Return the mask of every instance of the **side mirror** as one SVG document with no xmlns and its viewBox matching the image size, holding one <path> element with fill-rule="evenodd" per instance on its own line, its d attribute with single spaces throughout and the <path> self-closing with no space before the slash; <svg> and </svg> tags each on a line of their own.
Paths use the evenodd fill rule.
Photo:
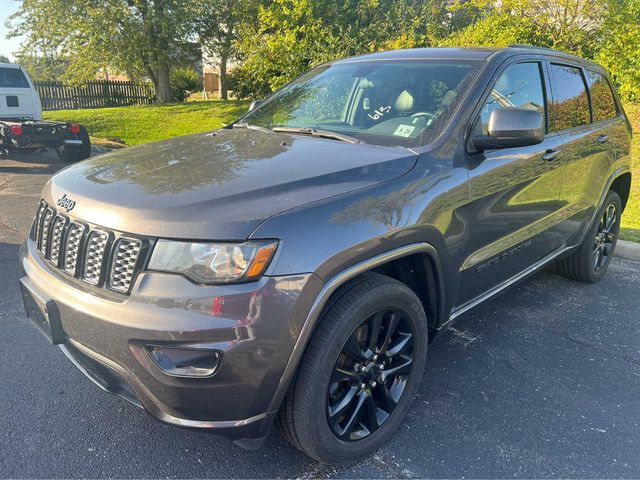
<svg viewBox="0 0 640 480">
<path fill-rule="evenodd" d="M 482 151 L 489 149 L 495 149 L 530 146 L 541 143 L 544 139 L 545 130 L 543 117 L 541 113 L 537 111 L 523 108 L 508 107 L 496 110 L 492 112 L 489 120 L 488 131 L 488 136 L 480 136 L 472 138 L 472 144 L 477 150 Z"/>
<path fill-rule="evenodd" d="M 262 102 L 262 100 L 254 100 L 250 103 L 248 111 L 251 111 L 258 107 Z"/>
</svg>

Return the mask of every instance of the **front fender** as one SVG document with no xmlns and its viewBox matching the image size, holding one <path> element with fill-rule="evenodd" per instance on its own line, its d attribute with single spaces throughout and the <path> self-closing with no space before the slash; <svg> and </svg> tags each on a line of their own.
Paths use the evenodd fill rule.
<svg viewBox="0 0 640 480">
<path fill-rule="evenodd" d="M 292 380 L 306 348 L 319 321 L 322 311 L 333 293 L 342 285 L 361 274 L 396 259 L 420 253 L 428 255 L 437 269 L 436 279 L 441 297 L 441 302 L 444 303 L 445 294 L 439 256 L 436 250 L 432 245 L 423 242 L 408 245 L 389 251 L 353 265 L 336 275 L 325 284 L 313 303 L 305 319 L 289 359 L 268 410 L 273 412 L 279 408 Z"/>
</svg>

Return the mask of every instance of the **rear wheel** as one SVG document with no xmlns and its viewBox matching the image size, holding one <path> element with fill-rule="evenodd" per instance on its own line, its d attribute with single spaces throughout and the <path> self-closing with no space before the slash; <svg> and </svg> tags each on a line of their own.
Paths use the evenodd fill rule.
<svg viewBox="0 0 640 480">
<path fill-rule="evenodd" d="M 80 130 L 77 136 L 83 143 L 79 146 L 63 145 L 57 148 L 56 151 L 60 160 L 66 163 L 72 163 L 83 160 L 90 157 L 91 153 L 91 142 L 87 131 L 84 126 L 80 126 Z"/>
<path fill-rule="evenodd" d="M 78 160 L 83 160 L 89 158 L 91 154 L 91 145 L 90 138 L 86 129 L 84 126 L 80 126 L 80 131 L 78 135 L 79 139 L 82 141 L 82 145 L 78 148 Z"/>
<path fill-rule="evenodd" d="M 615 191 L 610 191 L 598 213 L 596 220 L 590 229 L 580 248 L 571 255 L 557 262 L 557 269 L 560 274 L 574 280 L 592 283 L 596 282 L 604 276 L 613 255 L 618 238 L 622 209 L 619 195 Z"/>
<path fill-rule="evenodd" d="M 304 356 L 298 372 L 279 413 L 278 425 L 285 437 L 295 446 L 322 463 L 346 463 L 355 461 L 373 452 L 391 437 L 407 413 L 414 393 L 421 379 L 426 358 L 428 334 L 426 317 L 419 299 L 407 286 L 391 278 L 376 274 L 368 274 L 348 284 L 335 294 L 335 301 L 325 312 Z"/>
<path fill-rule="evenodd" d="M 78 147 L 72 146 L 63 145 L 56 148 L 56 152 L 61 162 L 68 163 L 73 163 L 79 161 L 79 151 Z"/>
</svg>

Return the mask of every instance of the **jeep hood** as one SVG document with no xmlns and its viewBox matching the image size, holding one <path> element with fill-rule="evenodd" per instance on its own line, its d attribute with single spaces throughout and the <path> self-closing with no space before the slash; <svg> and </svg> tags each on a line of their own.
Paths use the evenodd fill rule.
<svg viewBox="0 0 640 480">
<path fill-rule="evenodd" d="M 245 239 L 265 219 L 291 208 L 386 181 L 404 174 L 415 164 L 416 155 L 404 148 L 354 144 L 319 138 L 240 129 L 224 129 L 214 132 L 181 137 L 137 147 L 120 150 L 73 165 L 57 173 L 45 187 L 44 196 L 53 205 L 64 195 L 76 203 L 69 215 L 112 229 L 156 237 L 221 240 Z"/>
</svg>

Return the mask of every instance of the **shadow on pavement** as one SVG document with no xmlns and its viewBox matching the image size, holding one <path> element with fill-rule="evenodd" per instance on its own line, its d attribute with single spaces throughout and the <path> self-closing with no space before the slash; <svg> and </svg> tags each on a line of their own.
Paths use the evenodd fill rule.
<svg viewBox="0 0 640 480">
<path fill-rule="evenodd" d="M 0 155 L 0 174 L 53 174 L 70 164 L 60 162 L 55 152 L 48 151 L 37 153 L 19 153 L 13 152 L 8 156 L 4 156 Z"/>
</svg>

